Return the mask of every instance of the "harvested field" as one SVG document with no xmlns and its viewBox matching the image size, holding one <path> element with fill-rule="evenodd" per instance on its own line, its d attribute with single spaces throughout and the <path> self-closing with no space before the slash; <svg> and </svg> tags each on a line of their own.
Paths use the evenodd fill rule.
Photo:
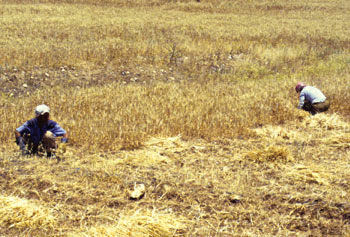
<svg viewBox="0 0 350 237">
<path fill-rule="evenodd" d="M 63 160 L 59 161 L 38 157 L 20 157 L 14 146 L 3 148 L 1 155 L 1 186 L 4 193 L 13 197 L 3 197 L 24 209 L 23 214 L 5 204 L 2 208 L 2 224 L 1 233 L 9 235 L 20 233 L 24 227 L 29 235 L 43 233 L 54 236 L 143 236 L 167 236 L 171 235 L 208 236 L 238 236 L 240 231 L 247 235 L 261 235 L 272 231 L 278 235 L 308 234 L 315 233 L 319 235 L 346 235 L 346 227 L 349 222 L 350 205 L 347 200 L 349 188 L 349 175 L 347 171 L 350 141 L 334 136 L 335 132 L 342 131 L 341 123 L 331 125 L 339 130 L 317 129 L 310 127 L 297 130 L 298 124 L 289 124 L 298 137 L 309 137 L 305 140 L 277 136 L 269 137 L 271 126 L 264 137 L 260 129 L 260 137 L 249 139 L 235 139 L 209 143 L 203 140 L 184 141 L 180 136 L 165 138 L 159 137 L 149 139 L 140 149 L 96 154 L 69 146 L 62 155 Z M 136 181 L 146 186 L 145 196 L 138 200 L 131 200 L 130 195 Z M 27 207 L 37 210 L 38 202 L 45 206 L 45 210 L 51 215 L 46 215 L 44 220 L 40 220 L 41 214 L 32 214 L 31 220 L 27 220 Z M 317 115 L 311 118 L 320 123 L 326 117 L 333 122 L 332 115 Z"/>
<path fill-rule="evenodd" d="M 346 1 L 248 1 L 186 0 L 170 1 L 78 0 L 66 1 L 2 0 L 0 4 L 0 180 L 0 236 L 299 236 L 350 236 L 350 174 L 349 170 L 350 144 L 349 72 L 350 56 L 350 3 Z M 33 116 L 35 106 L 43 103 L 51 107 L 51 117 L 69 132 L 69 143 L 59 145 L 56 158 L 49 159 L 44 156 L 22 156 L 14 140 L 14 130 Z M 331 110 L 314 116 L 296 109 L 298 98 L 293 88 L 298 80 L 320 88 L 331 102 Z"/>
</svg>

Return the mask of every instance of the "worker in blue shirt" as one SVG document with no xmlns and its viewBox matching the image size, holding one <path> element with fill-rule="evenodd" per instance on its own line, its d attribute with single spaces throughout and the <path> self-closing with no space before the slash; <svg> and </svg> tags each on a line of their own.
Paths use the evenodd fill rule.
<svg viewBox="0 0 350 237">
<path fill-rule="evenodd" d="M 299 93 L 299 100 L 298 109 L 302 109 L 309 112 L 313 115 L 317 113 L 324 112 L 328 110 L 330 106 L 330 102 L 328 101 L 326 97 L 318 88 L 311 86 L 309 86 L 301 82 L 298 82 L 295 88 L 296 92 Z"/>
<path fill-rule="evenodd" d="M 50 115 L 50 110 L 48 106 L 43 104 L 35 107 L 35 118 L 28 120 L 24 124 L 17 128 L 15 132 L 16 142 L 19 146 L 23 154 L 37 154 L 39 145 L 42 144 L 46 152 L 48 157 L 51 157 L 53 150 L 57 148 L 56 137 L 62 137 L 60 142 L 67 143 L 68 141 L 68 135 L 66 131 L 62 128 L 56 122 L 49 119 Z"/>
</svg>

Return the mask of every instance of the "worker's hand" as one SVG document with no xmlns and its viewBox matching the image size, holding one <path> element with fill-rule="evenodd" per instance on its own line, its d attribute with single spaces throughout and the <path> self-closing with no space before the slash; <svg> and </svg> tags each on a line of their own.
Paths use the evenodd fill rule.
<svg viewBox="0 0 350 237">
<path fill-rule="evenodd" d="M 22 151 L 25 151 L 26 146 L 25 145 L 23 137 L 17 137 L 16 140 L 17 145 L 19 146 Z"/>
<path fill-rule="evenodd" d="M 68 142 L 68 138 L 62 138 L 61 141 L 61 143 L 67 143 Z"/>
</svg>

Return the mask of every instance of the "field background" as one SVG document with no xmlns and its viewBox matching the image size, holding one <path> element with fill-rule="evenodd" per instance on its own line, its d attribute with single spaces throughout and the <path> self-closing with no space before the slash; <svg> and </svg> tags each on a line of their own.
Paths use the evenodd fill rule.
<svg viewBox="0 0 350 237">
<path fill-rule="evenodd" d="M 5 236 L 323 236 L 350 236 L 349 170 L 350 126 L 350 2 L 345 0 L 250 1 L 184 0 L 106 0 L 102 1 L 82 0 L 50 1 L 0 0 L 0 9 L 0 235 Z M 60 160 L 21 156 L 14 142 L 14 130 L 33 116 L 35 105 L 46 103 L 51 109 L 51 117 L 67 130 L 70 136 L 69 145 L 58 150 Z M 298 97 L 294 90 L 297 80 L 319 87 L 332 102 L 330 111 L 312 117 L 296 108 Z M 146 187 L 144 196 L 138 200 L 129 199 L 135 185 L 141 183 Z"/>
</svg>

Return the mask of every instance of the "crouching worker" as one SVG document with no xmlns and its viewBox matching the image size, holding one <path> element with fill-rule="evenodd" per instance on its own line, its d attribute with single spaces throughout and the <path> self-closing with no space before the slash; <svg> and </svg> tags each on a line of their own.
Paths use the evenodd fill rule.
<svg viewBox="0 0 350 237">
<path fill-rule="evenodd" d="M 67 143 L 68 141 L 68 135 L 66 131 L 58 125 L 55 121 L 49 120 L 50 112 L 49 107 L 43 104 L 36 107 L 35 110 L 35 118 L 27 121 L 22 125 L 16 129 L 15 134 L 17 144 L 20 148 L 23 154 L 37 154 L 39 146 L 42 145 L 47 154 L 47 157 L 51 157 L 53 151 L 57 148 L 56 137 L 62 137 L 60 142 Z"/>
<path fill-rule="evenodd" d="M 330 106 L 330 102 L 329 102 L 324 94 L 317 88 L 312 86 L 308 86 L 303 83 L 299 82 L 298 83 L 295 88 L 296 92 L 299 93 L 299 100 L 298 109 L 302 109 L 309 112 L 313 115 L 317 113 L 324 112 L 328 110 Z"/>
</svg>

